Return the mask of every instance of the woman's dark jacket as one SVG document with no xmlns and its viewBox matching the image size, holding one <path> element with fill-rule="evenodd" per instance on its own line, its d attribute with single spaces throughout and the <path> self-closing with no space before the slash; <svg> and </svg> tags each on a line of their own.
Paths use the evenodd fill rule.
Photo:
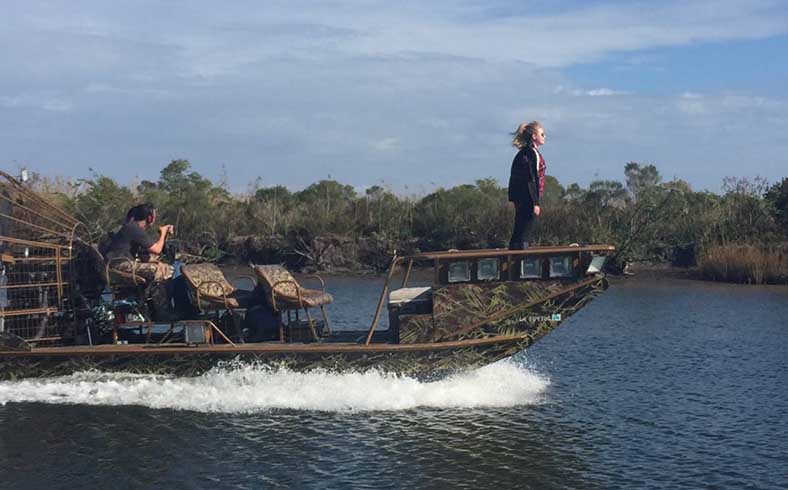
<svg viewBox="0 0 788 490">
<path fill-rule="evenodd" d="M 520 150 L 513 159 L 508 189 L 508 193 L 509 201 L 530 205 L 531 206 L 539 204 L 539 192 L 537 162 L 537 154 L 533 147 L 529 146 Z"/>
</svg>

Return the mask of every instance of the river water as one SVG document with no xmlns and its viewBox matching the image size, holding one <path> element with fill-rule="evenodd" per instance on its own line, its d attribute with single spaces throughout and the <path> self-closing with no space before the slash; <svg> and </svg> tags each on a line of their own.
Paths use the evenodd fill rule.
<svg viewBox="0 0 788 490">
<path fill-rule="evenodd" d="M 431 383 L 374 372 L 341 374 L 319 372 L 304 374 L 241 366 L 190 380 L 86 373 L 64 378 L 0 383 L 0 489 L 87 488 L 437 488 L 788 488 L 788 287 L 734 286 L 647 275 L 612 282 L 610 290 L 528 351 L 504 362 Z M 366 328 L 373 314 L 382 278 L 328 278 L 327 286 L 337 297 L 329 312 L 337 328 Z"/>
</svg>

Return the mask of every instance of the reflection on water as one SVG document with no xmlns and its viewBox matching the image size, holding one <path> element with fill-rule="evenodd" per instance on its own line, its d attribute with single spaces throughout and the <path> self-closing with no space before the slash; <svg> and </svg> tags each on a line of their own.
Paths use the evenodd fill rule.
<svg viewBox="0 0 788 490">
<path fill-rule="evenodd" d="M 375 373 L 338 375 L 327 373 L 302 374 L 241 368 L 190 380 L 90 374 L 47 380 L 0 383 L 0 488 L 100 487 L 135 488 L 597 488 L 783 488 L 788 486 L 788 389 L 788 288 L 731 286 L 672 279 L 639 279 L 613 282 L 609 291 L 517 359 L 433 384 Z M 360 318 L 371 319 L 382 279 L 328 278 L 327 285 L 338 299 L 329 312 L 335 320 L 350 326 Z"/>
</svg>

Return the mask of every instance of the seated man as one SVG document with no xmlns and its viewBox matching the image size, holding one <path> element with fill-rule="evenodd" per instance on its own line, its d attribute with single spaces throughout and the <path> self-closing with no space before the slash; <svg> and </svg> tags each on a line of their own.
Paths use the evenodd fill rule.
<svg viewBox="0 0 788 490">
<path fill-rule="evenodd" d="M 105 257 L 110 267 L 117 270 L 136 274 L 149 282 L 153 282 L 151 294 L 157 314 L 169 312 L 169 299 L 166 288 L 159 283 L 170 279 L 173 274 L 173 266 L 157 260 L 156 256 L 162 252 L 167 235 L 174 231 L 174 227 L 170 225 L 163 225 L 159 227 L 159 237 L 156 241 L 145 232 L 156 222 L 156 209 L 150 204 L 141 204 L 130 209 L 126 216 L 126 222 L 113 236 L 106 249 Z"/>
</svg>

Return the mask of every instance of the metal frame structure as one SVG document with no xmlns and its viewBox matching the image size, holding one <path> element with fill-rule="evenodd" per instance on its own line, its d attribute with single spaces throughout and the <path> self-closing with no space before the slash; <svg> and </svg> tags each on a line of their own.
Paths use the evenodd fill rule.
<svg viewBox="0 0 788 490">
<path fill-rule="evenodd" d="M 64 327 L 68 321 L 66 309 L 74 304 L 74 290 L 75 262 L 74 241 L 90 241 L 88 230 L 82 223 L 7 173 L 0 170 L 0 330 L 16 335 L 33 344 L 58 343 L 69 333 Z"/>
</svg>

